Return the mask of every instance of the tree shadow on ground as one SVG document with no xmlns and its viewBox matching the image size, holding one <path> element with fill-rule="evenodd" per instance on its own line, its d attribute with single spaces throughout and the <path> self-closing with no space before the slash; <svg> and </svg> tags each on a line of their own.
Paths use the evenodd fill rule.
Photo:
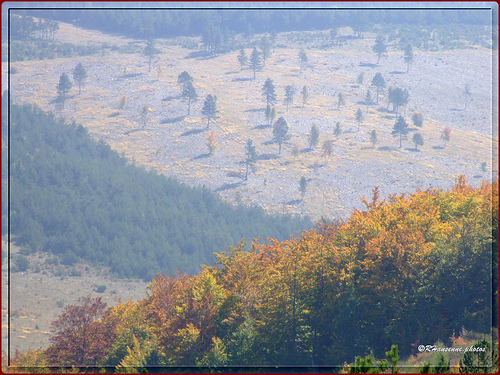
<svg viewBox="0 0 500 375">
<path fill-rule="evenodd" d="M 210 156 L 212 155 L 209 153 L 204 153 L 206 154 L 201 154 L 193 158 L 193 160 L 195 160 L 209 157 Z"/>
<path fill-rule="evenodd" d="M 180 136 L 188 136 L 198 134 L 204 132 L 204 129 L 191 129 L 193 130 L 189 130 L 181 134 Z"/>
<path fill-rule="evenodd" d="M 242 82 L 249 81 L 253 80 L 253 78 L 233 78 L 232 81 L 235 82 Z"/>
<path fill-rule="evenodd" d="M 143 73 L 128 73 L 130 74 L 126 74 L 119 77 L 119 79 L 125 79 L 138 77 L 143 75 Z"/>
<path fill-rule="evenodd" d="M 292 200 L 285 203 L 287 205 L 296 205 L 301 203 L 303 201 L 300 199 L 294 199 L 296 200 Z"/>
<path fill-rule="evenodd" d="M 177 96 L 170 95 L 172 96 L 168 96 L 162 99 L 162 101 L 169 101 L 177 99 L 180 99 L 181 97 L 181 95 L 175 95 Z"/>
<path fill-rule="evenodd" d="M 412 152 L 419 152 L 420 154 L 421 150 L 420 149 L 414 148 L 405 148 L 405 150 Z"/>
<path fill-rule="evenodd" d="M 180 117 L 172 118 L 165 119 L 159 123 L 163 124 L 169 124 L 179 122 L 183 120 L 184 120 L 185 116 L 178 116 Z"/>
<path fill-rule="evenodd" d="M 361 62 L 360 61 L 359 66 L 363 67 L 367 67 L 374 68 L 378 66 L 377 64 L 365 62 Z"/>
<path fill-rule="evenodd" d="M 465 109 L 454 108 L 449 109 L 452 111 L 462 111 Z"/>
<path fill-rule="evenodd" d="M 269 128 L 272 126 L 270 125 L 260 125 L 256 126 L 252 128 L 253 130 L 257 129 L 260 130 L 264 129 Z"/>
<path fill-rule="evenodd" d="M 116 112 L 111 114 L 107 117 L 111 117 L 109 118 L 114 117 L 115 117 L 119 116 L 120 112 Z"/>
<path fill-rule="evenodd" d="M 366 146 L 364 147 L 362 147 L 361 150 L 374 149 L 374 147 Z"/>
<path fill-rule="evenodd" d="M 377 148 L 379 149 L 377 150 L 384 151 L 389 151 L 393 150 L 393 147 L 389 146 L 382 146 Z"/>
<path fill-rule="evenodd" d="M 261 112 L 265 111 L 265 108 L 254 108 L 246 110 L 243 112 Z"/>
<path fill-rule="evenodd" d="M 138 128 L 136 129 L 132 129 L 125 132 L 124 135 L 129 135 L 129 134 L 143 130 L 142 128 Z"/>
<path fill-rule="evenodd" d="M 279 157 L 279 155 L 267 153 L 268 154 L 262 154 L 258 155 L 258 159 L 261 160 L 271 160 L 278 159 Z"/>
<path fill-rule="evenodd" d="M 434 146 L 431 148 L 436 149 L 443 149 L 446 147 L 442 146 Z"/>
<path fill-rule="evenodd" d="M 388 74 L 403 74 L 407 72 L 401 71 L 392 71 Z"/>
<path fill-rule="evenodd" d="M 276 143 L 272 140 L 264 142 L 261 144 L 265 146 L 270 145 Z"/>
<path fill-rule="evenodd" d="M 212 55 L 210 52 L 204 51 L 194 51 L 185 56 L 184 59 L 204 59 L 212 57 L 210 56 L 214 57 L 215 55 L 216 54 Z"/>
<path fill-rule="evenodd" d="M 313 151 L 313 149 L 311 148 L 306 148 L 301 150 L 300 149 L 300 153 L 308 153 Z"/>
<path fill-rule="evenodd" d="M 242 184 L 241 180 L 240 182 L 230 184 L 226 183 L 222 185 L 218 188 L 214 190 L 214 192 L 218 192 L 228 190 L 233 189 L 241 185 Z"/>
</svg>

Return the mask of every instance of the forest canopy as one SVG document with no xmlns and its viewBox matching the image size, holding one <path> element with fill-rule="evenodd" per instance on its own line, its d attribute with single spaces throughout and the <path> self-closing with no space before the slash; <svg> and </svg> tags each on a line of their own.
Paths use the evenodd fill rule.
<svg viewBox="0 0 500 375">
<path fill-rule="evenodd" d="M 310 219 L 267 214 L 259 207 L 234 206 L 224 202 L 207 188 L 193 188 L 153 171 L 148 172 L 130 163 L 102 141 L 93 141 L 83 125 L 70 124 L 36 107 L 11 105 L 10 118 L 10 221 L 12 238 L 26 252 L 44 251 L 58 256 L 63 264 L 72 265 L 80 259 L 111 267 L 112 272 L 124 277 L 139 277 L 149 281 L 158 273 L 174 274 L 178 270 L 187 274 L 199 271 L 201 264 L 213 264 L 213 254 L 236 244 L 244 237 L 250 240 L 258 236 L 285 239 L 300 230 L 312 228 Z M 2 232 L 6 231 L 8 207 L 4 206 Z M 3 158 L 3 182 L 7 177 L 7 158 Z M 3 111 L 3 127 L 7 126 L 7 111 Z"/>
</svg>

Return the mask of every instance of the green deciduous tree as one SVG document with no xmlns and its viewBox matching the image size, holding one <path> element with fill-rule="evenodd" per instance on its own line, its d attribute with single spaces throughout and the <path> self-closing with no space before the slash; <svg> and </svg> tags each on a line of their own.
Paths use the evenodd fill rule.
<svg viewBox="0 0 500 375">
<path fill-rule="evenodd" d="M 311 149 L 315 146 L 317 145 L 319 138 L 319 128 L 316 126 L 318 125 L 313 124 L 311 127 L 311 129 L 308 137 L 309 139 L 309 146 Z"/>
<path fill-rule="evenodd" d="M 250 68 L 253 70 L 253 76 L 254 80 L 256 76 L 256 71 L 258 71 L 262 70 L 263 65 L 261 59 L 261 53 L 256 49 L 258 48 L 254 48 L 250 56 L 249 63 Z"/>
<path fill-rule="evenodd" d="M 381 35 L 378 35 L 376 38 L 375 44 L 372 46 L 372 50 L 376 53 L 378 57 L 377 64 L 379 63 L 381 55 L 387 52 L 387 46 L 385 41 L 385 37 Z"/>
<path fill-rule="evenodd" d="M 266 104 L 268 105 L 272 105 L 276 104 L 277 101 L 275 91 L 275 87 L 273 83 L 273 79 L 267 78 L 264 84 L 262 89 L 262 93 L 266 100 Z"/>
<path fill-rule="evenodd" d="M 207 129 L 209 128 L 210 120 L 212 119 L 216 119 L 217 117 L 218 109 L 217 111 L 216 103 L 217 97 L 210 94 L 208 94 L 204 102 L 204 105 L 201 113 L 207 117 Z"/>
<path fill-rule="evenodd" d="M 279 144 L 279 154 L 281 154 L 281 150 L 282 144 L 286 141 L 290 139 L 290 135 L 288 134 L 289 128 L 288 124 L 287 123 L 283 117 L 281 117 L 274 123 L 273 128 L 273 141 Z"/>
<path fill-rule="evenodd" d="M 414 126 L 418 127 L 422 127 L 423 125 L 423 117 L 422 113 L 416 112 L 412 115 L 412 119 Z"/>
<path fill-rule="evenodd" d="M 418 146 L 423 146 L 424 142 L 423 137 L 420 133 L 414 133 L 413 138 L 412 136 L 412 141 L 413 141 L 415 145 L 415 149 L 418 149 Z"/>
<path fill-rule="evenodd" d="M 386 85 L 385 81 L 381 73 L 376 73 L 373 79 L 372 80 L 372 85 L 374 85 L 377 89 L 376 100 L 377 104 L 379 100 L 379 94 L 380 90 L 384 88 Z"/>
<path fill-rule="evenodd" d="M 76 82 L 78 82 L 79 91 L 79 95 L 81 92 L 81 88 L 84 82 L 87 77 L 87 73 L 82 63 L 81 62 L 76 65 L 73 71 L 73 77 Z"/>
<path fill-rule="evenodd" d="M 399 116 L 394 125 L 392 133 L 393 136 L 398 136 L 399 134 L 400 145 L 400 149 L 402 146 L 402 140 L 408 133 L 408 125 L 405 120 L 402 116 Z"/>
</svg>

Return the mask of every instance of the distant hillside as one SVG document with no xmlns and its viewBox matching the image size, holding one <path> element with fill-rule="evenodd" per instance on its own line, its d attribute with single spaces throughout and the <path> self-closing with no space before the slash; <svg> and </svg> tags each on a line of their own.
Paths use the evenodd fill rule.
<svg viewBox="0 0 500 375">
<path fill-rule="evenodd" d="M 192 274 L 200 269 L 200 264 L 213 264 L 213 252 L 219 252 L 238 243 L 243 237 L 249 240 L 259 236 L 285 239 L 298 231 L 312 228 L 310 219 L 267 214 L 259 207 L 235 207 L 222 201 L 206 188 L 193 188 L 152 171 L 148 172 L 130 163 L 104 143 L 92 140 L 83 125 L 67 124 L 52 113 L 48 114 L 37 107 L 12 105 L 11 110 L 10 180 L 11 194 L 11 233 L 16 243 L 27 252 L 44 251 L 57 255 L 63 264 L 71 264 L 81 259 L 109 266 L 118 276 L 129 277 L 134 276 L 149 280 L 157 273 L 164 272 L 171 274 L 177 270 Z M 4 110 L 3 127 L 7 122 Z"/>
</svg>

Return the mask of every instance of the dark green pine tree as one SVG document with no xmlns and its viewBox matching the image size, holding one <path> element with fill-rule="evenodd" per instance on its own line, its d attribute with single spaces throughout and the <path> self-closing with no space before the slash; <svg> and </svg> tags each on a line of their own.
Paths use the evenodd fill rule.
<svg viewBox="0 0 500 375">
<path fill-rule="evenodd" d="M 70 80 L 68 75 L 64 72 L 60 77 L 59 83 L 56 87 L 58 94 L 57 102 L 61 105 L 61 108 L 64 108 L 64 106 L 66 99 L 67 94 L 72 87 L 72 84 Z"/>
<path fill-rule="evenodd" d="M 290 139 L 290 135 L 288 133 L 289 128 L 287 123 L 283 117 L 279 117 L 277 121 L 274 123 L 273 128 L 273 137 L 274 135 L 273 141 L 279 144 L 279 154 L 281 154 L 281 150 L 282 144 L 286 141 Z"/>
<path fill-rule="evenodd" d="M 288 109 L 289 105 L 293 103 L 293 101 L 295 93 L 295 89 L 293 85 L 289 85 L 285 87 L 285 99 L 284 101 L 286 105 L 286 109 L 288 112 Z"/>
<path fill-rule="evenodd" d="M 143 54 L 147 56 L 148 58 L 149 72 L 151 72 L 151 65 L 155 55 L 159 54 L 159 50 L 155 48 L 155 40 L 151 38 L 146 41 L 146 45 Z"/>
<path fill-rule="evenodd" d="M 385 80 L 381 74 L 382 73 L 376 73 L 376 74 L 372 80 L 372 85 L 374 85 L 377 89 L 376 100 L 377 104 L 379 100 L 379 94 L 380 90 L 386 86 Z"/>
<path fill-rule="evenodd" d="M 248 178 L 249 171 L 250 169 L 253 173 L 255 170 L 255 164 L 257 160 L 257 154 L 252 140 L 248 138 L 248 140 L 245 147 L 245 160 L 239 163 L 246 166 L 245 179 L 246 181 Z"/>
<path fill-rule="evenodd" d="M 181 85 L 182 85 L 182 89 L 184 90 L 187 83 L 189 82 L 193 82 L 193 78 L 187 71 L 183 71 L 178 77 L 178 84 Z"/>
<path fill-rule="evenodd" d="M 190 110 L 191 100 L 196 101 L 198 97 L 195 89 L 191 80 L 185 84 L 182 94 L 182 98 L 183 97 L 188 99 L 188 113 L 186 114 L 190 115 Z"/>
<path fill-rule="evenodd" d="M 256 49 L 258 48 L 254 48 L 250 56 L 249 65 L 250 67 L 253 71 L 254 77 L 253 75 L 254 80 L 256 76 L 256 71 L 258 71 L 262 70 L 263 65 L 261 59 L 261 53 Z"/>
<path fill-rule="evenodd" d="M 303 176 L 302 176 L 299 182 L 299 190 L 301 194 L 302 199 L 303 199 L 306 192 L 307 186 L 307 179 Z"/>
<path fill-rule="evenodd" d="M 247 64 L 248 60 L 248 58 L 245 53 L 245 50 L 243 48 L 240 50 L 240 54 L 238 56 L 238 60 L 240 64 L 240 69 L 242 70 L 245 65 Z"/>
<path fill-rule="evenodd" d="M 262 93 L 266 100 L 266 103 L 268 106 L 276 104 L 277 101 L 275 91 L 275 87 L 273 83 L 273 79 L 267 78 L 262 89 Z"/>
<path fill-rule="evenodd" d="M 78 82 L 79 91 L 79 95 L 81 92 L 81 88 L 83 84 L 83 83 L 87 77 L 87 73 L 81 62 L 77 64 L 77 65 L 73 71 L 73 77 L 76 82 Z"/>
<path fill-rule="evenodd" d="M 376 39 L 375 43 L 372 48 L 372 49 L 378 56 L 377 64 L 379 64 L 380 58 L 383 53 L 387 52 L 387 46 L 385 42 L 385 38 L 381 35 L 378 35 Z"/>
<path fill-rule="evenodd" d="M 408 129 L 408 125 L 405 120 L 402 116 L 399 116 L 393 128 L 392 135 L 394 136 L 398 136 L 399 134 L 400 144 L 400 149 L 402 146 L 402 139 L 407 135 L 409 131 Z"/>
<path fill-rule="evenodd" d="M 309 146 L 311 149 L 318 144 L 319 136 L 319 130 L 317 126 L 315 124 L 311 126 L 311 130 L 309 136 Z"/>
<path fill-rule="evenodd" d="M 207 116 L 207 129 L 209 128 L 210 120 L 212 119 L 216 119 L 218 111 L 217 112 L 216 103 L 216 96 L 212 96 L 211 94 L 208 94 L 205 100 L 202 112 L 203 115 Z"/>
</svg>

